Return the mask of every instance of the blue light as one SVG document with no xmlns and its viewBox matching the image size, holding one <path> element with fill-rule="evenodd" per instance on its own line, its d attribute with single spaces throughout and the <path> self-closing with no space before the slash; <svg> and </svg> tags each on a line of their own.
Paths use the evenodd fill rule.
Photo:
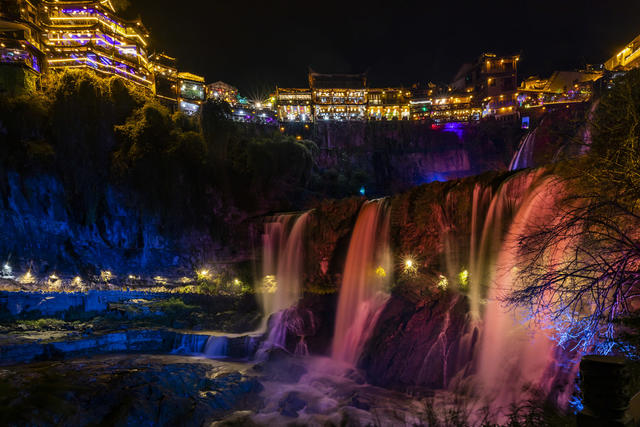
<svg viewBox="0 0 640 427">
<path fill-rule="evenodd" d="M 447 177 L 443 175 L 438 173 L 433 173 L 420 178 L 417 182 L 416 184 L 418 185 L 427 183 L 438 182 L 442 182 L 447 181 Z"/>
<path fill-rule="evenodd" d="M 366 192 L 365 189 L 364 185 L 363 187 L 362 185 L 359 191 L 360 194 L 364 196 Z"/>
</svg>

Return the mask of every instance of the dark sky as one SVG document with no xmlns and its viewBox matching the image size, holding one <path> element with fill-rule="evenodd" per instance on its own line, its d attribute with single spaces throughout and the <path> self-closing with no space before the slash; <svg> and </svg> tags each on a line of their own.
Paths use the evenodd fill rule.
<svg viewBox="0 0 640 427">
<path fill-rule="evenodd" d="M 418 81 L 448 82 L 461 64 L 487 51 L 507 54 L 521 52 L 520 75 L 547 74 L 556 69 L 571 69 L 585 64 L 602 62 L 640 33 L 640 0 L 580 1 L 569 0 L 489 1 L 424 1 L 290 0 L 132 0 L 128 15 L 139 15 L 151 32 L 151 40 L 156 49 L 178 58 L 181 69 L 204 75 L 208 82 L 222 80 L 239 87 L 243 94 L 254 97 L 276 86 L 305 86 L 308 66 L 319 72 L 358 72 L 369 70 L 369 86 L 409 85 Z"/>
</svg>

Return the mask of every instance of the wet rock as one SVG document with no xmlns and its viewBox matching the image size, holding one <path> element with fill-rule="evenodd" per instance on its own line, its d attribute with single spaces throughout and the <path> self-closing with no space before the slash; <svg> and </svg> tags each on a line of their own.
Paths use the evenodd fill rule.
<svg viewBox="0 0 640 427">
<path fill-rule="evenodd" d="M 71 360 L 65 363 L 52 362 L 19 366 L 3 372 L 2 379 L 5 386 L 0 389 L 0 402 L 7 403 L 3 409 L 3 424 L 14 425 L 96 425 L 102 423 L 110 425 L 156 425 L 160 426 L 197 425 L 223 418 L 232 410 L 255 409 L 260 401 L 256 394 L 263 388 L 256 378 L 234 370 L 238 368 L 207 361 L 200 362 L 187 358 L 160 356 L 139 355 L 135 356 L 113 356 Z M 42 390 L 47 390 L 44 400 Z"/>
<path fill-rule="evenodd" d="M 263 424 L 259 424 L 252 420 L 253 413 L 249 411 L 239 411 L 221 421 L 214 422 L 210 427 L 261 427 Z"/>
<path fill-rule="evenodd" d="M 298 417 L 298 412 L 308 405 L 306 402 L 300 398 L 298 392 L 290 392 L 284 399 L 280 401 L 279 405 L 279 411 L 281 415 L 289 417 Z"/>
<path fill-rule="evenodd" d="M 371 408 L 371 404 L 356 394 L 356 395 L 352 396 L 349 405 L 362 410 L 369 411 Z"/>
<path fill-rule="evenodd" d="M 467 322 L 468 302 L 464 296 L 442 293 L 430 299 L 417 302 L 400 295 L 392 296 L 379 318 L 377 326 L 363 352 L 359 365 L 365 372 L 368 383 L 404 391 L 415 391 L 425 387 L 436 389 L 446 388 L 452 378 L 462 370 L 467 369 L 477 337 Z"/>
</svg>

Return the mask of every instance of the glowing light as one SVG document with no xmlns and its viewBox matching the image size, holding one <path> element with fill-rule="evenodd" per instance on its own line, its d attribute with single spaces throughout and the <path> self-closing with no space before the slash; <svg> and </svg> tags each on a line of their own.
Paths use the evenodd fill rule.
<svg viewBox="0 0 640 427">
<path fill-rule="evenodd" d="M 242 282 L 237 278 L 236 277 L 233 281 L 233 284 L 236 286 L 240 286 Z"/>
<path fill-rule="evenodd" d="M 12 269 L 8 262 L 4 264 L 2 271 L 2 276 L 6 278 L 13 278 L 12 271 Z"/>
<path fill-rule="evenodd" d="M 49 277 L 50 280 L 53 281 L 59 280 L 59 277 L 55 274 L 51 274 Z"/>
<path fill-rule="evenodd" d="M 272 275 L 266 275 L 263 279 L 262 283 L 261 290 L 264 293 L 274 294 L 277 290 L 277 281 L 276 276 Z"/>
<path fill-rule="evenodd" d="M 383 278 L 386 277 L 386 273 L 385 269 L 381 266 L 378 266 L 375 271 L 375 274 L 379 277 Z"/>
<path fill-rule="evenodd" d="M 416 273 L 417 273 L 417 267 L 416 263 L 411 257 L 407 257 L 404 261 L 403 270 L 405 274 L 412 275 Z"/>
<path fill-rule="evenodd" d="M 160 276 L 155 276 L 154 279 L 155 282 L 161 284 L 167 284 L 168 280 L 167 278 Z"/>
<path fill-rule="evenodd" d="M 19 282 L 25 284 L 27 284 L 35 282 L 35 277 L 32 275 L 30 270 L 24 274 L 24 275 L 19 278 Z"/>
<path fill-rule="evenodd" d="M 198 270 L 197 275 L 198 279 L 203 280 L 201 279 L 206 279 L 210 277 L 210 271 L 207 269 L 203 269 L 199 271 Z"/>
<path fill-rule="evenodd" d="M 447 288 L 448 284 L 448 280 L 445 276 L 441 275 L 439 275 L 439 279 L 437 283 L 438 288 L 443 289 L 443 290 Z"/>
<path fill-rule="evenodd" d="M 106 271 L 101 271 L 100 276 L 101 280 L 105 282 L 106 282 L 110 281 L 113 277 L 113 275 L 111 271 L 105 270 Z"/>
<path fill-rule="evenodd" d="M 465 269 L 460 272 L 458 276 L 459 282 L 462 288 L 463 287 L 467 287 L 469 283 L 469 274 L 468 270 Z"/>
</svg>

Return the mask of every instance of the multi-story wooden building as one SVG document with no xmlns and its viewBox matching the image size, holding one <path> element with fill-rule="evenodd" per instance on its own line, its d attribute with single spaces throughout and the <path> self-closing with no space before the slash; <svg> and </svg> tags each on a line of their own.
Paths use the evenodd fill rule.
<svg viewBox="0 0 640 427">
<path fill-rule="evenodd" d="M 309 74 L 309 83 L 312 95 L 312 99 L 314 106 L 314 120 L 321 120 L 348 121 L 355 120 L 366 120 L 367 90 L 367 79 L 366 74 L 322 74 L 311 72 Z"/>
<path fill-rule="evenodd" d="M 30 0 L 1 0 L 0 5 L 0 93 L 6 92 L 15 93 L 26 91 L 32 91 L 37 89 L 41 73 L 45 70 L 45 59 L 41 39 L 41 31 L 38 16 L 38 4 Z"/>
<path fill-rule="evenodd" d="M 471 94 L 474 98 L 471 104 L 477 108 L 482 108 L 482 117 L 492 116 L 498 118 L 504 118 L 517 114 L 517 65 L 520 57 L 516 55 L 499 57 L 491 53 L 485 53 L 472 63 L 464 64 L 457 73 L 450 87 L 452 94 L 456 95 Z"/>
<path fill-rule="evenodd" d="M 40 5 L 43 34 L 42 39 L 49 67 L 53 69 L 84 68 L 91 69 L 104 74 L 117 75 L 151 90 L 153 86 L 153 70 L 147 55 L 148 33 L 141 21 L 126 21 L 117 16 L 110 0 L 62 1 L 44 0 Z"/>
<path fill-rule="evenodd" d="M 202 104 L 206 98 L 206 90 L 204 77 L 189 73 L 182 72 L 178 74 L 178 104 L 180 111 L 188 115 L 194 115 L 199 113 Z"/>
<path fill-rule="evenodd" d="M 537 76 L 531 77 L 523 81 L 518 91 L 517 99 L 520 110 L 547 106 L 548 105 L 578 103 L 590 100 L 593 94 L 595 83 L 603 76 L 603 72 L 598 70 L 584 70 L 582 71 L 556 71 L 547 79 L 541 79 Z"/>
<path fill-rule="evenodd" d="M 179 95 L 178 86 L 178 72 L 176 59 L 162 53 L 157 53 L 150 56 L 150 60 L 154 78 L 154 92 L 161 102 L 173 110 L 177 107 Z"/>
<path fill-rule="evenodd" d="M 278 120 L 282 122 L 309 122 L 313 121 L 312 92 L 310 89 L 294 89 L 296 88 L 285 89 L 277 87 L 274 98 Z"/>
<path fill-rule="evenodd" d="M 367 74 L 322 74 L 310 72 L 309 77 L 309 88 L 278 88 L 273 98 L 278 119 L 282 122 L 343 121 L 386 120 L 401 120 L 410 118 L 410 104 L 411 92 L 401 88 L 372 89 L 367 87 Z"/>
<path fill-rule="evenodd" d="M 367 90 L 367 118 L 370 120 L 408 120 L 410 117 L 410 106 L 411 92 L 402 88 L 378 88 Z"/>
<path fill-rule="evenodd" d="M 237 88 L 222 81 L 218 81 L 207 85 L 208 98 L 215 100 L 224 101 L 233 106 L 238 102 L 238 96 L 239 92 Z"/>
<path fill-rule="evenodd" d="M 118 76 L 153 92 L 164 104 L 189 114 L 198 112 L 205 96 L 204 78 L 188 73 L 179 73 L 175 59 L 164 54 L 147 55 L 149 34 L 140 20 L 128 21 L 118 16 L 110 0 L 1 0 L 0 5 L 0 93 L 23 88 L 35 88 L 41 73 L 46 70 L 59 70 L 83 68 L 107 75 Z"/>
<path fill-rule="evenodd" d="M 604 63 L 604 69 L 611 71 L 628 71 L 639 66 L 640 66 L 640 36 L 638 36 L 629 43 L 619 52 Z"/>
</svg>

